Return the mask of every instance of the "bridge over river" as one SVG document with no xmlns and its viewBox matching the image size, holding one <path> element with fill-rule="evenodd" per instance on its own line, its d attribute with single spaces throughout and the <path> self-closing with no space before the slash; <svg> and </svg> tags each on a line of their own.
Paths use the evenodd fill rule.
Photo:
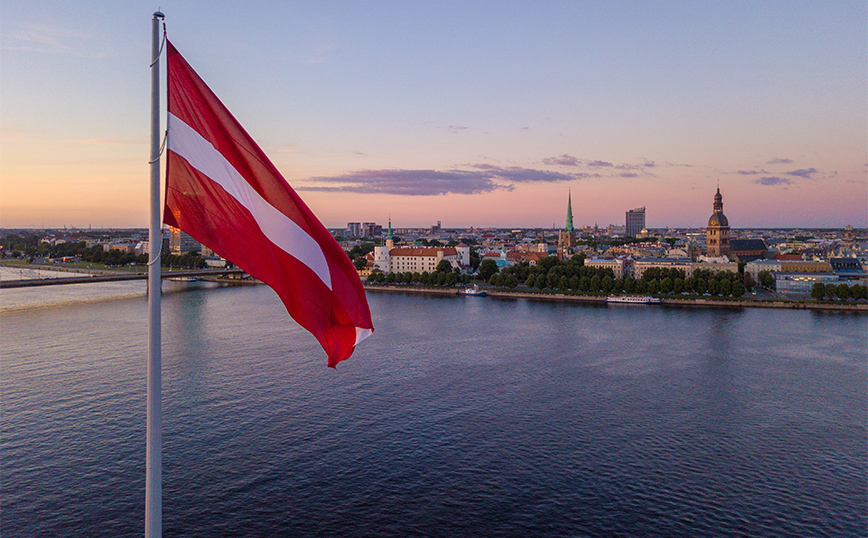
<svg viewBox="0 0 868 538">
<path fill-rule="evenodd" d="M 148 276 L 147 272 L 121 272 L 101 271 L 97 273 L 86 273 L 75 271 L 79 276 L 47 278 L 36 278 L 17 280 L 8 280 L 0 281 L 0 289 L 59 285 L 138 280 L 147 280 Z M 236 268 L 208 268 L 210 269 L 161 271 L 161 279 L 183 279 L 224 277 L 232 275 L 237 279 L 246 274 L 243 270 Z M 54 271 L 58 271 L 57 267 L 39 265 L 35 266 L 15 266 L 15 268 Z"/>
</svg>

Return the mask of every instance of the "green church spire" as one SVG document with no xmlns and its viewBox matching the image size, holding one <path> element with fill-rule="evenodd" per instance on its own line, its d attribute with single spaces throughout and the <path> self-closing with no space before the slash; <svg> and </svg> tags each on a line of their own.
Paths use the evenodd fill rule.
<svg viewBox="0 0 868 538">
<path fill-rule="evenodd" d="M 566 227 L 565 232 L 574 232 L 573 222 L 573 218 L 571 206 L 571 193 L 568 193 L 568 205 L 566 221 Z"/>
<path fill-rule="evenodd" d="M 389 215 L 388 226 L 387 239 L 393 239 L 392 234 L 391 222 L 391 218 Z"/>
</svg>

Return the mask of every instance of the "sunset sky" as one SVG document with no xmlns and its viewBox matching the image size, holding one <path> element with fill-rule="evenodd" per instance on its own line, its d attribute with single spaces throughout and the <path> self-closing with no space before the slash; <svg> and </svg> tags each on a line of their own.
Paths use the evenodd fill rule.
<svg viewBox="0 0 868 538">
<path fill-rule="evenodd" d="M 732 227 L 868 227 L 868 9 L 865 1 L 809 2 L 245 2 L 161 0 L 148 8 L 141 2 L 2 2 L 0 15 L 0 227 L 147 227 L 151 16 L 158 7 L 165 15 L 169 38 L 259 144 L 327 227 L 343 226 L 349 221 L 393 222 L 393 226 L 496 227 L 562 227 L 570 191 L 576 226 L 623 224 L 625 210 L 646 205 L 648 227 L 700 227 L 707 221 L 718 183 Z"/>
</svg>

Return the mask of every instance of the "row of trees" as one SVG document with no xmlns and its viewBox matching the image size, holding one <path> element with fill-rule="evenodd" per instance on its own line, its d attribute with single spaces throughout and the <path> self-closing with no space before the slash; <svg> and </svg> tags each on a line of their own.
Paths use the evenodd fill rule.
<svg viewBox="0 0 868 538">
<path fill-rule="evenodd" d="M 488 282 L 494 286 L 510 288 L 523 284 L 530 288 L 593 293 L 655 293 L 675 294 L 688 293 L 738 297 L 748 291 L 740 274 L 728 272 L 716 273 L 706 270 L 698 270 L 690 277 L 685 278 L 684 270 L 664 268 L 652 268 L 645 271 L 641 278 L 615 278 L 612 269 L 588 267 L 584 265 L 584 256 L 578 255 L 568 260 L 562 261 L 554 257 L 543 258 L 535 267 L 523 262 L 505 269 L 501 272 L 488 276 Z M 481 264 L 480 269 L 480 278 L 484 277 Z"/>
<path fill-rule="evenodd" d="M 812 285 L 811 296 L 816 299 L 821 300 L 825 298 L 846 300 L 851 299 L 855 300 L 864 299 L 868 299 L 868 287 L 860 284 L 849 286 L 843 283 L 835 285 L 818 282 Z"/>
</svg>

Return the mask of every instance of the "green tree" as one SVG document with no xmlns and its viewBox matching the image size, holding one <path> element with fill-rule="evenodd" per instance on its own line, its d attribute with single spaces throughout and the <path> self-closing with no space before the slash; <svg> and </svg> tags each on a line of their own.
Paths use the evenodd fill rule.
<svg viewBox="0 0 868 538">
<path fill-rule="evenodd" d="M 488 283 L 493 286 L 498 287 L 500 284 L 500 275 L 496 273 L 489 278 Z"/>
<path fill-rule="evenodd" d="M 857 284 L 851 287 L 851 294 L 853 298 L 857 300 L 860 299 L 868 299 L 868 288 L 861 284 Z"/>
<path fill-rule="evenodd" d="M 695 282 L 694 288 L 697 294 L 705 294 L 708 290 L 708 283 L 706 280 L 697 278 Z"/>
<path fill-rule="evenodd" d="M 681 294 L 684 290 L 684 279 L 680 278 L 675 278 L 673 281 L 673 292 L 677 294 Z"/>
<path fill-rule="evenodd" d="M 660 281 L 660 288 L 661 292 L 668 294 L 672 292 L 673 288 L 673 282 L 671 278 L 667 276 Z"/>
<path fill-rule="evenodd" d="M 660 290 L 660 281 L 657 279 L 656 279 L 649 281 L 647 284 L 648 290 L 651 294 L 655 294 L 659 292 Z"/>
<path fill-rule="evenodd" d="M 601 279 L 601 290 L 605 293 L 610 293 L 614 286 L 614 280 L 611 276 L 607 275 Z"/>
<path fill-rule="evenodd" d="M 552 270 L 553 271 L 549 271 L 546 277 L 546 286 L 550 289 L 557 289 L 559 282 L 559 278 L 557 272 Z"/>
<path fill-rule="evenodd" d="M 536 277 L 533 275 L 529 275 L 526 280 L 525 283 L 529 288 L 533 288 L 535 284 Z"/>
<path fill-rule="evenodd" d="M 739 297 L 743 296 L 746 291 L 744 284 L 740 280 L 736 280 L 732 285 L 732 289 L 731 294 L 735 297 Z"/>
<path fill-rule="evenodd" d="M 363 256 L 358 256 L 353 260 L 353 264 L 357 271 L 360 271 L 365 268 L 367 261 Z"/>
<path fill-rule="evenodd" d="M 826 294 L 826 287 L 824 283 L 820 282 L 817 282 L 813 284 L 811 291 L 811 297 L 815 299 L 820 300 L 824 298 Z"/>
<path fill-rule="evenodd" d="M 774 284 L 774 277 L 771 272 L 767 270 L 763 270 L 758 273 L 758 278 L 760 285 L 766 288 L 771 288 Z"/>
<path fill-rule="evenodd" d="M 590 290 L 591 286 L 591 280 L 588 276 L 583 276 L 579 278 L 579 284 L 578 289 L 581 291 L 586 292 Z"/>
<path fill-rule="evenodd" d="M 444 259 L 439 262 L 434 272 L 442 272 L 444 273 L 452 271 L 452 265 L 449 261 Z"/>
<path fill-rule="evenodd" d="M 747 290 L 751 290 L 756 286 L 756 282 L 753 277 L 750 273 L 745 273 L 743 282 L 744 286 Z"/>
<path fill-rule="evenodd" d="M 732 291 L 732 282 L 728 279 L 723 279 L 720 284 L 720 291 L 721 295 L 726 296 L 731 295 Z"/>
<path fill-rule="evenodd" d="M 548 256 L 539 260 L 538 265 L 542 271 L 548 273 L 550 269 L 551 269 L 561 263 L 556 256 Z"/>
<path fill-rule="evenodd" d="M 601 279 L 599 275 L 594 275 L 590 280 L 589 290 L 593 292 L 599 292 L 601 288 Z"/>
<path fill-rule="evenodd" d="M 485 259 L 480 263 L 478 273 L 479 278 L 487 282 L 492 276 L 498 272 L 498 268 L 496 262 L 490 259 Z"/>
<path fill-rule="evenodd" d="M 840 299 L 845 300 L 849 299 L 851 295 L 851 291 L 849 285 L 842 283 L 837 285 L 835 289 L 836 290 L 836 294 Z"/>
<path fill-rule="evenodd" d="M 721 290 L 721 286 L 720 281 L 716 278 L 712 278 L 708 283 L 708 291 L 711 295 L 715 296 L 720 294 Z"/>
</svg>

